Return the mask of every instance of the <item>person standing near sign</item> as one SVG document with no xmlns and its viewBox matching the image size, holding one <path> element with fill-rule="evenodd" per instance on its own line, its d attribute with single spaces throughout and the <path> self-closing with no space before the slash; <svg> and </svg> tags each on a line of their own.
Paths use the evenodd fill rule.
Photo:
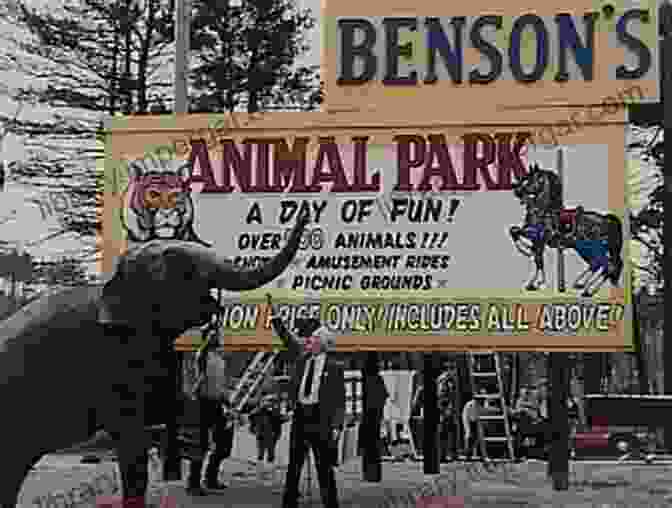
<svg viewBox="0 0 672 508">
<path fill-rule="evenodd" d="M 276 474 L 275 460 L 277 444 L 280 439 L 282 432 L 282 425 L 286 419 L 282 415 L 278 393 L 272 393 L 262 396 L 258 403 L 251 412 L 249 416 L 250 422 L 250 428 L 252 432 L 256 436 L 257 448 L 257 479 L 263 481 L 269 480 L 271 484 L 275 482 Z M 268 471 L 264 466 L 264 460 L 266 460 L 269 467 Z M 270 478 L 268 478 L 266 473 L 270 473 Z"/>
<path fill-rule="evenodd" d="M 383 379 L 379 372 L 379 359 L 377 353 L 366 353 L 363 384 L 364 408 L 366 412 L 363 416 L 363 420 L 359 428 L 358 448 L 361 452 L 363 470 L 365 481 L 371 481 L 380 482 L 382 475 L 382 470 L 380 465 L 383 445 L 381 437 L 381 429 L 385 404 L 390 395 Z"/>
<path fill-rule="evenodd" d="M 440 384 L 439 398 L 440 420 L 439 430 L 440 442 L 440 460 L 445 463 L 453 460 L 457 450 L 457 424 L 455 410 L 455 388 L 452 381 L 448 380 Z"/>
<path fill-rule="evenodd" d="M 464 454 L 468 460 L 472 458 L 476 451 L 479 440 L 478 423 L 481 415 L 486 414 L 492 410 L 491 406 L 485 401 L 479 398 L 473 396 L 464 406 L 462 412 L 462 419 L 464 430 L 464 444 L 465 442 Z M 479 395 L 486 395 L 487 391 L 482 387 L 479 391 Z"/>
<path fill-rule="evenodd" d="M 211 429 L 215 448 L 210 454 L 205 474 L 205 486 L 207 490 L 218 491 L 228 488 L 226 484 L 220 483 L 218 478 L 220 465 L 224 459 L 230 456 L 232 448 L 234 433 L 234 418 L 228 406 L 228 378 L 226 374 L 226 362 L 217 351 L 219 343 L 217 334 L 211 334 L 209 338 L 197 353 L 196 360 L 198 375 L 193 391 L 192 396 L 199 401 L 200 415 L 199 421 L 200 429 L 200 448 L 204 458 L 208 451 L 210 433 Z M 202 495 L 206 494 L 201 485 L 201 472 L 203 464 L 203 459 L 191 461 L 187 487 L 187 491 L 192 495 Z"/>
<path fill-rule="evenodd" d="M 539 412 L 540 422 L 539 421 L 538 441 L 540 442 L 542 450 L 548 450 L 551 444 L 552 438 L 552 430 L 550 416 L 550 392 L 548 382 L 545 378 L 539 381 L 537 388 L 537 392 Z"/>
<path fill-rule="evenodd" d="M 338 461 L 338 446 L 340 434 L 344 425 L 346 400 L 344 367 L 328 352 L 336 346 L 334 339 L 317 318 L 297 319 L 296 335 L 289 330 L 272 304 L 270 294 L 267 300 L 272 309 L 271 323 L 276 334 L 280 337 L 290 353 L 298 362 L 291 383 L 290 396 L 293 400 L 294 410 L 290 435 L 290 454 L 282 504 L 283 508 L 298 508 L 298 486 L 304 462 L 311 448 L 314 454 L 323 505 L 327 508 L 338 508 L 338 494 L 334 471 Z"/>
</svg>

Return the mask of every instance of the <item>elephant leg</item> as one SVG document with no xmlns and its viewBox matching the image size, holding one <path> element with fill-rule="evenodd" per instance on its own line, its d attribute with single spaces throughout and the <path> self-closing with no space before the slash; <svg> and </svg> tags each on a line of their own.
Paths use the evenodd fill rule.
<svg viewBox="0 0 672 508">
<path fill-rule="evenodd" d="M 143 375 L 135 369 L 129 369 L 122 373 L 126 382 L 112 383 L 112 390 L 107 400 L 100 399 L 101 411 L 105 411 L 104 416 L 104 425 L 115 441 L 123 492 L 123 508 L 145 508 L 145 497 L 148 485 L 148 462 L 151 439 L 150 433 L 145 430 L 146 399 L 148 392 L 144 384 L 145 380 Z"/>
<path fill-rule="evenodd" d="M 32 457 L 28 457 L 22 449 L 25 447 L 25 443 L 7 443 L 7 439 L 2 439 L 0 442 L 4 442 L 2 454 L 6 465 L 3 469 L 0 482 L 0 508 L 15 508 L 18 503 L 18 497 L 25 479 L 31 469 L 41 458 L 43 454 L 38 454 Z"/>
<path fill-rule="evenodd" d="M 87 438 L 87 416 L 86 401 L 82 401 L 78 394 L 67 391 L 59 386 L 55 393 L 44 380 L 57 375 L 48 371 L 43 374 L 38 387 L 37 376 L 27 376 L 14 383 L 0 384 L 0 398 L 4 410 L 0 419 L 0 508 L 14 508 L 23 484 L 32 467 L 46 454 L 68 447 Z M 71 400 L 78 400 L 80 408 L 75 404 Z"/>
<path fill-rule="evenodd" d="M 117 429 L 112 433 L 117 442 L 116 447 L 123 490 L 123 508 L 145 508 L 145 497 L 148 485 L 148 436 L 144 428 L 144 422 L 136 417 L 125 417 Z"/>
</svg>

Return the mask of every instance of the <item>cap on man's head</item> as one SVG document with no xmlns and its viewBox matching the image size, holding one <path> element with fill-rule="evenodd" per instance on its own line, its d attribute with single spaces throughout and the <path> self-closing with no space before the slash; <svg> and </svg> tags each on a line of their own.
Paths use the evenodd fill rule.
<svg viewBox="0 0 672 508">
<path fill-rule="evenodd" d="M 305 338 L 312 336 L 322 325 L 319 319 L 312 317 L 307 318 L 295 318 L 295 325 L 297 333 L 300 337 Z"/>
</svg>

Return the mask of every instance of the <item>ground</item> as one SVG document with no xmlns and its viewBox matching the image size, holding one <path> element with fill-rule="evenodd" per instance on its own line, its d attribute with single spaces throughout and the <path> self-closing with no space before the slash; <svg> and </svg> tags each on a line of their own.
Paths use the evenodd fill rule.
<svg viewBox="0 0 672 508">
<path fill-rule="evenodd" d="M 337 477 L 342 508 L 359 507 L 416 507 L 415 501 L 409 501 L 409 495 L 418 496 L 424 491 L 447 496 L 464 496 L 464 506 L 510 508 L 516 507 L 627 508 L 672 506 L 672 465 L 667 463 L 657 464 L 573 463 L 571 477 L 572 485 L 568 492 L 554 492 L 546 475 L 546 463 L 533 461 L 490 472 L 475 469 L 468 473 L 465 464 L 444 464 L 434 487 L 430 489 L 422 472 L 422 463 L 384 463 L 382 483 L 366 483 L 361 480 L 360 459 L 354 459 L 339 468 Z M 98 477 L 98 507 L 114 502 L 114 483 L 118 478 L 114 462 L 108 460 L 96 465 L 81 464 L 79 455 L 52 455 L 46 457 L 25 482 L 19 503 L 23 508 L 36 504 L 39 508 L 94 506 L 93 496 L 87 496 L 82 487 Z M 262 507 L 281 507 L 281 480 L 270 486 L 260 486 L 254 475 L 254 467 L 245 458 L 254 456 L 253 441 L 249 435 L 242 434 L 233 457 L 222 467 L 222 478 L 232 484 L 225 494 L 193 499 L 186 497 L 181 482 L 155 483 L 150 496 L 152 504 L 159 505 L 159 498 L 163 496 L 162 508 L 189 508 L 193 506 Z M 302 506 L 321 506 L 316 478 L 313 471 L 314 486 L 309 493 L 305 479 L 301 485 L 307 496 Z M 66 496 L 53 496 L 56 491 L 67 493 L 79 486 L 79 501 L 66 500 Z"/>
</svg>

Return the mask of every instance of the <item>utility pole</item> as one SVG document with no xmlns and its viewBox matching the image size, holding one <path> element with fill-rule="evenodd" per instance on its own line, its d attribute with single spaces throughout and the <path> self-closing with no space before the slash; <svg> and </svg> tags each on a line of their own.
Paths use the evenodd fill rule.
<svg viewBox="0 0 672 508">
<path fill-rule="evenodd" d="M 112 116 L 117 112 L 117 101 L 120 97 L 121 88 L 120 83 L 119 61 L 121 44 L 120 35 L 124 23 L 120 21 L 116 21 L 114 25 L 119 24 L 115 27 L 114 40 L 114 59 L 112 63 L 112 77 L 109 110 L 109 115 Z M 118 12 L 115 12 L 115 16 L 117 20 L 121 20 L 121 11 L 122 9 L 120 1 L 117 1 L 116 8 Z"/>
<path fill-rule="evenodd" d="M 438 475 L 440 471 L 439 442 L 439 415 L 437 385 L 439 366 L 438 367 L 439 353 L 434 352 L 424 353 L 423 364 L 423 411 L 424 415 L 423 424 L 423 469 L 425 475 Z"/>
<path fill-rule="evenodd" d="M 176 42 L 175 65 L 175 76 L 174 87 L 175 101 L 174 112 L 177 114 L 184 114 L 188 112 L 188 81 L 190 38 L 190 30 L 191 0 L 176 0 L 176 7 L 175 38 Z"/>
<path fill-rule="evenodd" d="M 124 11 L 125 21 L 124 29 L 125 33 L 125 62 L 124 77 L 123 79 L 126 104 L 125 107 L 125 113 L 128 115 L 132 114 L 133 110 L 133 83 L 131 77 L 131 64 L 132 60 L 131 56 L 131 43 L 132 39 L 131 34 L 131 13 L 132 5 L 131 0 L 126 0 L 125 13 Z"/>
<path fill-rule="evenodd" d="M 188 113 L 188 92 L 187 81 L 189 66 L 190 17 L 191 11 L 190 0 L 176 0 L 175 37 L 176 41 L 175 50 L 175 70 L 174 91 L 175 101 L 174 110 L 175 114 L 182 115 Z M 182 390 L 183 353 L 175 351 L 174 345 L 170 365 L 171 376 L 175 381 L 171 402 L 172 407 L 168 412 L 168 420 L 166 424 L 167 439 L 166 448 L 166 462 L 164 468 L 164 480 L 179 480 L 181 476 L 181 463 L 179 451 L 178 426 L 178 415 L 184 411 L 181 394 Z"/>
<path fill-rule="evenodd" d="M 552 480 L 554 490 L 568 490 L 569 486 L 569 426 L 567 400 L 569 393 L 569 374 L 570 368 L 567 352 L 553 352 L 548 355 L 551 386 L 549 412 L 552 440 L 548 465 L 548 474 Z M 559 247 L 558 252 L 558 277 L 557 284 L 558 292 L 562 293 L 566 291 L 564 276 L 564 251 Z M 564 167 L 563 150 L 560 146 L 557 151 L 557 160 L 556 169 L 564 190 Z M 564 194 L 561 201 L 564 205 Z"/>
</svg>

